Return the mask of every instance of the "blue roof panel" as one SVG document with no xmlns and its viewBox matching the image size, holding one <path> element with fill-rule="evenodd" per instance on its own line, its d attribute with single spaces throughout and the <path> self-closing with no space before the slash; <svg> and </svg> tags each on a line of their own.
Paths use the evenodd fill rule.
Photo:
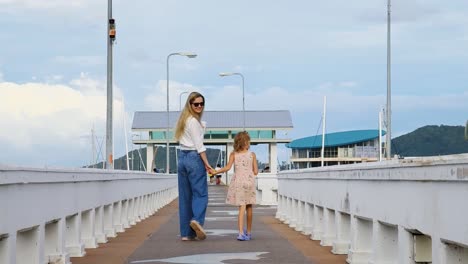
<svg viewBox="0 0 468 264">
<path fill-rule="evenodd" d="M 375 139 L 378 137 L 379 131 L 377 130 L 355 130 L 353 131 L 348 131 L 325 134 L 325 147 L 332 147 L 353 144 L 366 141 Z M 307 137 L 294 140 L 290 144 L 285 145 L 290 148 L 300 149 L 309 148 L 321 148 L 322 144 L 322 135 L 318 135 L 316 136 Z M 382 130 L 382 136 L 386 134 L 386 132 Z"/>
</svg>

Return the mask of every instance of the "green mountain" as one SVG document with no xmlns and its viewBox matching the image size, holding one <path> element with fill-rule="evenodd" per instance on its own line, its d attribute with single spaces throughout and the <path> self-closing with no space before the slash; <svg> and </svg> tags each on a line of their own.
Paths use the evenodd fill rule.
<svg viewBox="0 0 468 264">
<path fill-rule="evenodd" d="M 129 159 L 129 166 L 131 170 L 137 170 L 144 171 L 147 165 L 146 162 L 146 154 L 147 148 L 142 148 L 133 150 L 128 153 Z M 155 156 L 155 168 L 164 170 L 166 167 L 165 159 L 166 161 L 166 147 L 159 146 L 156 151 Z M 220 159 L 224 156 L 224 151 L 220 154 L 221 150 L 215 149 L 207 148 L 206 154 L 209 162 L 214 168 L 217 163 L 222 163 Z M 119 170 L 127 170 L 126 156 L 125 155 L 114 160 L 114 169 Z M 176 173 L 176 159 L 175 148 L 171 146 L 170 151 L 170 163 L 171 173 Z M 93 168 L 103 168 L 103 164 L 101 161 L 100 163 L 88 166 L 86 167 Z"/>
<path fill-rule="evenodd" d="M 468 153 L 468 140 L 465 140 L 465 126 L 429 125 L 417 129 L 407 134 L 392 139 L 392 155 L 396 154 L 403 157 L 448 155 L 453 154 Z M 129 152 L 130 170 L 139 170 L 143 171 L 146 166 L 146 148 L 142 148 L 133 150 Z M 226 154 L 218 149 L 207 148 L 207 156 L 211 165 L 215 167 L 216 163 L 225 164 L 221 159 Z M 164 146 L 159 146 L 156 152 L 155 163 L 155 167 L 159 169 L 165 169 L 166 149 Z M 114 168 L 120 170 L 127 170 L 126 160 L 126 156 L 118 157 L 114 162 Z M 170 148 L 170 166 L 175 174 L 176 164 L 176 159 L 175 148 Z M 103 168 L 102 162 L 86 167 Z M 259 170 L 267 165 L 259 162 Z"/>
<path fill-rule="evenodd" d="M 392 139 L 392 154 L 397 154 L 403 157 L 420 156 L 432 156 L 468 153 L 468 141 L 466 141 L 464 137 L 465 131 L 465 127 L 461 126 L 429 125 L 417 129 L 414 131 L 396 138 Z"/>
</svg>

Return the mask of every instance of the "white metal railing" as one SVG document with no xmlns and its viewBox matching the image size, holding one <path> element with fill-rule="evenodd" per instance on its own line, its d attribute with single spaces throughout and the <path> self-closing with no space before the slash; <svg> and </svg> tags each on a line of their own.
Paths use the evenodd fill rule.
<svg viewBox="0 0 468 264">
<path fill-rule="evenodd" d="M 348 254 L 347 263 L 387 263 L 404 264 L 427 263 L 468 263 L 468 155 L 453 155 L 448 156 L 406 159 L 381 162 L 336 166 L 280 172 L 278 176 L 278 209 L 276 217 L 296 230 L 308 235 L 314 240 L 319 240 L 322 246 L 332 246 L 332 252 L 336 254 Z"/>
<path fill-rule="evenodd" d="M 98 247 L 98 243 L 106 243 L 108 237 L 114 237 L 120 232 L 153 214 L 160 208 L 169 203 L 177 197 L 177 177 L 173 175 L 152 174 L 140 172 L 114 171 L 91 169 L 43 169 L 8 167 L 0 167 L 0 264 L 17 264 L 70 263 L 70 257 L 85 256 L 85 248 L 93 248 Z"/>
</svg>

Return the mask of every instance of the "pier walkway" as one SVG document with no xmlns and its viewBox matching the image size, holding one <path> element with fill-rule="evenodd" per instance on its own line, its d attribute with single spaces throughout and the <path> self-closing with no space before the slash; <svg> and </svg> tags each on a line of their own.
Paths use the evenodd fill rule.
<svg viewBox="0 0 468 264">
<path fill-rule="evenodd" d="M 281 222 L 275 218 L 276 206 L 254 206 L 254 220 L 252 232 L 253 237 L 252 241 L 237 241 L 237 207 L 227 205 L 224 201 L 226 196 L 227 186 L 220 186 L 209 186 L 209 203 L 205 225 L 207 239 L 203 241 L 181 241 L 179 236 L 177 199 L 161 209 L 153 215 L 123 233 L 119 233 L 117 237 L 110 239 L 108 243 L 102 244 L 96 249 L 86 249 L 86 256 L 77 258 L 71 258 L 72 264 L 116 264 L 123 263 L 127 264 L 148 263 L 203 263 L 207 264 L 238 263 L 287 263 L 342 264 L 346 263 L 346 255 L 332 255 L 330 247 L 323 247 L 319 245 L 319 241 L 312 241 L 309 236 L 302 235 Z"/>
</svg>

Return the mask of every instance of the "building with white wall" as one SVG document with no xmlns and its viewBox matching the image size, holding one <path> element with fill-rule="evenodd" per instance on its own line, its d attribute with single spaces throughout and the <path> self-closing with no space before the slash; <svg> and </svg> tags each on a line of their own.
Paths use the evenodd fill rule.
<svg viewBox="0 0 468 264">
<path fill-rule="evenodd" d="M 359 163 L 364 162 L 379 161 L 379 130 L 355 130 L 353 131 L 338 132 L 325 134 L 324 149 L 324 166 Z M 322 141 L 322 135 L 317 135 L 294 140 L 285 146 L 292 149 L 292 155 L 290 160 L 293 164 L 295 168 L 302 168 L 317 167 L 321 166 L 322 156 L 321 157 Z"/>
</svg>

